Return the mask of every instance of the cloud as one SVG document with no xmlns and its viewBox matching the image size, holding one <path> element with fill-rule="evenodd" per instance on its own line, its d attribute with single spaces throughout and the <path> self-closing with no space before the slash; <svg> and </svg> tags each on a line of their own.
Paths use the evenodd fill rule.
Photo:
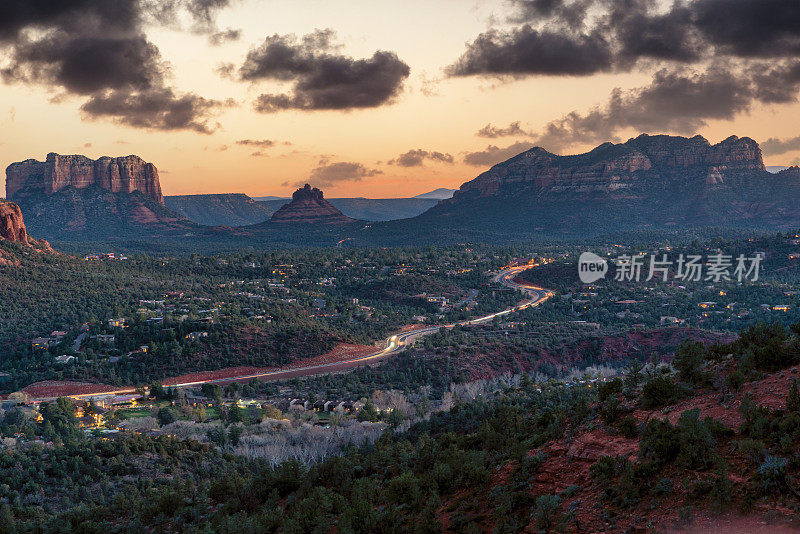
<svg viewBox="0 0 800 534">
<path fill-rule="evenodd" d="M 218 125 L 209 125 L 209 112 L 225 104 L 192 94 L 177 95 L 171 88 L 159 88 L 147 91 L 133 92 L 112 90 L 94 95 L 81 106 L 81 111 L 89 118 L 109 118 L 120 124 L 138 128 L 166 130 L 191 130 L 199 133 L 210 134 L 216 129 Z"/>
<path fill-rule="evenodd" d="M 742 57 L 790 57 L 800 54 L 800 17 L 797 2 L 793 0 L 696 0 L 690 4 L 693 14 L 694 24 L 709 43 L 718 47 L 721 52 Z"/>
<path fill-rule="evenodd" d="M 543 75 L 587 75 L 610 70 L 612 65 L 612 54 L 609 44 L 604 37 L 597 32 L 590 34 L 569 34 L 545 29 L 538 30 L 527 24 L 509 31 L 491 30 L 481 34 L 467 46 L 467 51 L 453 64 L 444 69 L 449 76 L 492 75 L 502 75 L 519 76 L 536 74 Z"/>
<path fill-rule="evenodd" d="M 786 91 L 796 95 L 800 82 L 800 76 L 795 80 L 792 68 L 781 69 L 781 74 L 759 78 L 729 64 L 721 63 L 709 67 L 704 72 L 686 68 L 663 69 L 655 73 L 650 85 L 630 90 L 615 89 L 606 104 L 584 113 L 574 112 L 547 124 L 534 138 L 535 142 L 551 150 L 559 150 L 576 143 L 592 143 L 600 141 L 617 140 L 616 133 L 627 128 L 642 132 L 670 132 L 686 134 L 694 133 L 710 120 L 727 120 L 750 109 L 755 102 L 769 102 L 775 95 L 764 87 L 781 83 Z"/>
<path fill-rule="evenodd" d="M 764 154 L 770 156 L 779 155 L 798 150 L 800 150 L 800 136 L 792 138 L 784 139 L 770 138 L 766 141 L 760 144 L 760 146 Z"/>
<path fill-rule="evenodd" d="M 228 28 L 228 29 L 211 33 L 208 38 L 209 42 L 212 46 L 219 46 L 227 42 L 238 41 L 241 37 L 242 32 L 240 29 L 236 29 Z"/>
<path fill-rule="evenodd" d="M 306 182 L 318 187 L 332 186 L 344 182 L 361 181 L 363 178 L 376 176 L 383 173 L 380 170 L 367 168 L 360 163 L 354 162 L 339 162 L 329 163 L 323 159 L 318 167 L 312 170 L 308 180 L 299 182 L 301 185 Z"/>
<path fill-rule="evenodd" d="M 513 22 L 529 22 L 546 20 L 549 22 L 558 21 L 571 28 L 577 28 L 583 25 L 589 8 L 594 2 L 593 0 L 576 0 L 571 2 L 563 0 L 513 0 L 515 12 L 509 19 Z"/>
<path fill-rule="evenodd" d="M 149 0 L 60 0 L 56 2 L 41 0 L 3 0 L 0 9 L 0 75 L 5 83 L 23 83 L 43 86 L 61 91 L 49 100 L 56 102 L 65 101 L 68 95 L 77 95 L 86 99 L 80 107 L 85 117 L 91 119 L 106 117 L 118 123 L 139 128 L 172 130 L 185 129 L 209 134 L 215 128 L 209 125 L 210 113 L 224 104 L 189 93 L 179 93 L 168 85 L 169 65 L 164 62 L 156 45 L 149 41 L 143 30 L 146 23 L 175 20 L 177 10 L 186 8 L 196 21 L 208 22 L 216 10 L 227 5 L 229 0 L 175 0 L 160 2 Z"/>
<path fill-rule="evenodd" d="M 487 138 L 494 138 L 516 136 L 527 136 L 532 135 L 520 127 L 520 121 L 516 121 L 509 124 L 507 127 L 501 128 L 496 127 L 491 124 L 488 124 L 476 132 L 475 136 Z"/>
<path fill-rule="evenodd" d="M 651 13 L 652 3 L 648 0 L 624 0 L 613 4 L 608 16 L 607 27 L 617 49 L 615 63 L 625 71 L 641 59 L 671 60 L 676 62 L 689 63 L 699 61 L 709 47 L 703 40 L 700 33 L 692 26 L 692 10 L 684 5 L 676 4 L 666 13 Z"/>
<path fill-rule="evenodd" d="M 481 151 L 471 152 L 466 154 L 463 159 L 464 163 L 474 166 L 490 166 L 496 164 L 534 147 L 534 144 L 527 142 L 517 142 L 503 148 L 492 145 L 487 146 L 487 148 Z"/>
<path fill-rule="evenodd" d="M 269 148 L 275 145 L 275 141 L 266 139 L 262 140 L 246 139 L 236 141 L 236 144 L 242 146 L 246 146 L 262 148 Z"/>
<path fill-rule="evenodd" d="M 261 94 L 255 102 L 255 110 L 264 113 L 271 113 L 288 109 L 311 110 L 344 110 L 376 107 L 392 102 L 402 90 L 403 83 L 410 73 L 409 67 L 392 52 L 377 51 L 368 59 L 356 59 L 339 53 L 340 46 L 333 44 L 334 32 L 329 30 L 316 30 L 299 40 L 293 35 L 274 35 L 265 39 L 264 43 L 250 51 L 239 71 L 240 80 L 254 82 L 269 80 L 293 83 L 291 93 Z"/>
<path fill-rule="evenodd" d="M 478 35 L 458 60 L 445 70 L 449 76 L 502 76 L 561 75 L 584 76 L 602 72 L 626 72 L 655 60 L 686 64 L 698 64 L 720 60 L 791 59 L 800 55 L 800 13 L 796 0 L 680 0 L 669 3 L 652 0 L 512 0 L 514 14 L 508 21 L 515 25 L 494 28 Z"/>
<path fill-rule="evenodd" d="M 198 33 L 214 33 L 216 29 L 215 21 L 217 12 L 229 6 L 232 0 L 185 0 L 182 2 L 178 2 L 178 6 L 182 4 L 192 17 L 195 24 L 193 30 Z"/>
<path fill-rule="evenodd" d="M 165 71 L 158 49 L 142 35 L 101 37 L 93 36 L 72 36 L 59 33 L 35 41 L 23 40 L 14 47 L 9 65 L 0 70 L 5 83 L 19 82 L 34 83 L 60 87 L 71 93 L 83 95 L 106 89 L 147 89 L 163 84 Z"/>
<path fill-rule="evenodd" d="M 454 161 L 453 155 L 434 151 L 428 151 L 420 149 L 413 149 L 400 155 L 396 158 L 389 161 L 389 165 L 396 165 L 404 167 L 408 167 L 423 166 L 425 160 L 452 164 Z"/>
</svg>

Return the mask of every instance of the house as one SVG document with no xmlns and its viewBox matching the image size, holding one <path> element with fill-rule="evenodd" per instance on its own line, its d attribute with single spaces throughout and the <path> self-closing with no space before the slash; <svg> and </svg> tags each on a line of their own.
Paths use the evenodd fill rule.
<svg viewBox="0 0 800 534">
<path fill-rule="evenodd" d="M 442 307 L 446 306 L 448 301 L 446 297 L 442 296 L 428 296 L 427 298 L 427 302 L 437 304 Z"/>
<path fill-rule="evenodd" d="M 207 338 L 208 336 L 208 332 L 206 331 L 194 331 L 196 332 L 191 332 L 184 337 L 189 341 L 195 341 L 201 338 Z"/>
<path fill-rule="evenodd" d="M 191 394 L 187 394 L 185 397 L 186 403 L 194 407 L 199 407 L 203 406 L 205 407 L 209 407 L 213 406 L 212 400 L 204 396 Z"/>
<path fill-rule="evenodd" d="M 313 404 L 314 411 L 320 412 L 325 411 L 326 401 L 321 400 L 317 401 Z"/>
<path fill-rule="evenodd" d="M 312 403 L 310 403 L 310 401 L 302 399 L 292 399 L 289 403 L 289 407 L 298 406 L 303 408 L 307 410 L 311 408 L 312 408 Z"/>
<path fill-rule="evenodd" d="M 705 309 L 716 307 L 717 303 L 712 301 L 708 301 L 706 302 L 702 302 L 698 304 L 699 307 Z"/>
<path fill-rule="evenodd" d="M 773 306 L 773 310 L 776 311 L 786 312 L 790 311 L 791 307 L 792 306 L 784 304 L 781 304 Z"/>
<path fill-rule="evenodd" d="M 56 356 L 55 360 L 57 363 L 61 363 L 65 364 L 73 361 L 76 359 L 75 356 L 69 355 L 61 355 L 57 357 Z"/>
<path fill-rule="evenodd" d="M 31 345 L 34 350 L 45 350 L 49 348 L 53 344 L 54 344 L 52 339 L 48 337 L 38 337 L 31 340 Z"/>
<path fill-rule="evenodd" d="M 52 339 L 53 337 L 56 342 L 60 342 L 62 338 L 63 338 L 67 335 L 67 331 L 54 331 L 52 332 L 51 332 L 50 336 Z"/>
<path fill-rule="evenodd" d="M 661 325 L 670 324 L 681 324 L 684 322 L 683 320 L 673 316 L 661 316 L 660 319 L 660 323 Z"/>
<path fill-rule="evenodd" d="M 108 326 L 111 328 L 124 328 L 125 326 L 125 318 L 119 318 L 115 319 L 109 319 L 108 322 Z"/>
</svg>

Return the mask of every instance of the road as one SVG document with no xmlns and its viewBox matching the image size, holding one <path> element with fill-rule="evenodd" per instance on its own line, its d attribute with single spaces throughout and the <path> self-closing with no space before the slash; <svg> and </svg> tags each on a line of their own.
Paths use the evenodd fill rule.
<svg viewBox="0 0 800 534">
<path fill-rule="evenodd" d="M 492 280 L 507 287 L 525 292 L 531 298 L 505 310 L 477 318 L 445 325 L 437 325 L 395 334 L 387 338 L 384 348 L 371 354 L 347 360 L 323 364 L 216 379 L 169 384 L 170 388 L 196 387 L 206 383 L 226 383 L 255 380 L 277 380 L 337 372 L 384 360 L 404 350 L 412 343 L 421 337 L 438 331 L 442 328 L 450 329 L 459 325 L 475 325 L 490 322 L 497 318 L 540 304 L 554 295 L 552 291 L 529 284 L 516 282 L 515 278 L 530 266 L 521 266 L 507 269 L 495 275 Z M 103 396 L 125 394 L 135 392 L 133 388 L 102 393 L 74 395 L 73 398 L 99 398 Z"/>
</svg>

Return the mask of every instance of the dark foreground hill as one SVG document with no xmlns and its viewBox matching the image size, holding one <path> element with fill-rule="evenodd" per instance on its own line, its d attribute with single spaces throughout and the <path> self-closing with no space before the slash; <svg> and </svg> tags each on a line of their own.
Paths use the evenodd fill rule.
<svg viewBox="0 0 800 534">
<path fill-rule="evenodd" d="M 40 423 L 16 412 L 4 429 L 9 435 L 43 437 L 47 445 L 9 442 L 0 454 L 0 477 L 9 501 L 0 503 L 0 520 L 20 531 L 126 531 L 130 530 L 244 532 L 590 532 L 791 532 L 798 527 L 800 459 L 795 445 L 800 438 L 800 404 L 797 330 L 760 326 L 745 331 L 737 341 L 723 345 L 684 344 L 678 349 L 671 367 L 631 365 L 615 380 L 564 384 L 536 384 L 525 376 L 492 399 L 454 399 L 455 405 L 400 432 L 398 418 L 389 418 L 392 426 L 375 444 L 349 447 L 346 452 L 309 466 L 296 459 L 272 466 L 267 459 L 249 459 L 226 452 L 239 424 L 212 428 L 214 445 L 172 437 L 124 434 L 111 438 L 89 437 L 78 427 L 69 398 L 43 407 Z M 80 501 L 66 498 L 75 487 L 102 487 L 104 491 L 87 491 Z M 378 415 L 364 408 L 362 420 Z"/>
</svg>

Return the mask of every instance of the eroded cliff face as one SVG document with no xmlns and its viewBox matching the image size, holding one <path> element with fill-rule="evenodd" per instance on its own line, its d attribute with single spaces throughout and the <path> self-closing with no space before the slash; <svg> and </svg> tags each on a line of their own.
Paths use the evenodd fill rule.
<svg viewBox="0 0 800 534">
<path fill-rule="evenodd" d="M 23 244 L 29 244 L 29 239 L 21 211 L 17 204 L 0 200 L 0 238 L 6 240 Z"/>
<path fill-rule="evenodd" d="M 104 157 L 94 160 L 81 155 L 61 155 L 50 152 L 44 162 L 31 159 L 12 164 L 6 170 L 6 193 L 9 198 L 14 199 L 34 191 L 43 191 L 48 196 L 71 185 L 79 189 L 94 185 L 112 192 L 130 193 L 138 190 L 163 206 L 164 202 L 156 167 L 134 155 L 114 158 Z"/>
<path fill-rule="evenodd" d="M 324 198 L 323 193 L 320 189 L 306 185 L 294 192 L 292 201 L 282 207 L 274 213 L 270 221 L 276 223 L 315 224 L 346 224 L 355 220 L 346 216 Z"/>
<path fill-rule="evenodd" d="M 492 196 L 502 192 L 513 193 L 522 189 L 529 190 L 539 198 L 571 200 L 599 194 L 626 195 L 649 178 L 648 184 L 674 182 L 682 185 L 717 186 L 727 183 L 741 185 L 741 176 L 765 170 L 760 149 L 755 140 L 733 136 L 713 146 L 701 136 L 691 138 L 642 135 L 621 144 L 605 143 L 584 154 L 568 156 L 559 156 L 537 147 L 499 164 L 463 185 L 450 202 L 457 203 L 459 198 Z"/>
</svg>

